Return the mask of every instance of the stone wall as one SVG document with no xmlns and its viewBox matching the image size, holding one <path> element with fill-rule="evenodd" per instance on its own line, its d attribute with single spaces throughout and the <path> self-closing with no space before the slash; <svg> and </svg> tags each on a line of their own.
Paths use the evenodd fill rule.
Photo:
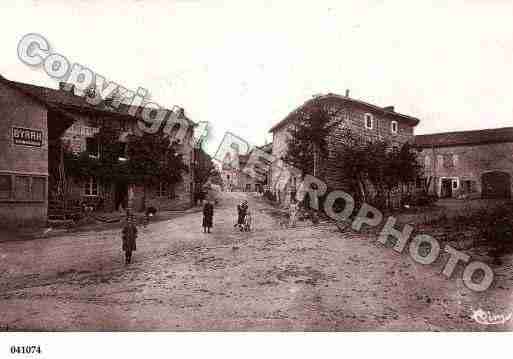
<svg viewBox="0 0 513 359">
<path fill-rule="evenodd" d="M 168 195 L 163 196 L 159 196 L 159 188 L 154 186 L 146 189 L 146 206 L 153 206 L 159 210 L 170 210 L 190 208 L 192 206 L 193 176 L 192 168 L 193 146 L 190 144 L 192 133 L 191 131 L 186 137 L 178 150 L 183 156 L 184 161 L 190 169 L 189 172 L 182 174 L 183 181 L 175 185 L 174 188 L 168 188 Z M 62 137 L 63 142 L 68 145 L 77 153 L 82 152 L 86 150 L 86 139 L 94 135 L 94 128 L 98 129 L 102 121 L 114 121 L 120 129 L 120 142 L 126 141 L 126 134 L 138 132 L 137 124 L 136 120 L 127 120 L 116 117 L 76 113 L 72 114 L 75 120 L 74 125 L 66 131 Z M 99 196 L 103 197 L 104 210 L 109 211 L 114 210 L 116 184 L 99 184 Z M 71 198 L 81 200 L 86 199 L 91 201 L 95 200 L 84 194 L 84 182 L 72 178 L 70 182 L 69 194 Z M 144 192 L 141 186 L 135 186 L 133 208 L 137 210 L 141 209 L 144 196 Z"/>
<path fill-rule="evenodd" d="M 419 155 L 419 160 L 424 169 L 424 176 L 433 178 L 430 188 L 431 193 L 442 196 L 441 187 L 441 179 L 450 179 L 454 181 L 454 192 L 453 197 L 463 194 L 468 194 L 467 185 L 469 180 L 472 185 L 470 189 L 470 194 L 475 193 L 480 195 L 482 191 L 482 175 L 487 172 L 498 171 L 508 173 L 513 179 L 513 143 L 499 143 L 495 144 L 488 144 L 446 147 L 430 148 L 424 148 Z M 512 182 L 512 193 L 513 191 L 513 180 Z"/>
<path fill-rule="evenodd" d="M 335 155 L 340 144 L 343 138 L 344 129 L 349 128 L 351 132 L 365 140 L 373 141 L 378 140 L 385 140 L 390 142 L 391 147 L 395 145 L 399 146 L 407 142 L 413 142 L 414 127 L 398 118 L 397 116 L 385 115 L 377 111 L 373 111 L 364 107 L 352 105 L 349 107 L 345 104 L 339 106 L 340 114 L 333 120 L 338 122 L 338 125 L 333 128 L 328 140 L 329 155 L 321 160 L 319 176 L 324 179 L 330 189 L 336 189 L 347 190 L 349 174 L 345 173 L 338 162 Z M 287 153 L 287 139 L 289 138 L 288 127 L 290 127 L 286 125 L 273 131 L 273 140 L 272 155 L 276 158 L 281 158 Z M 298 176 L 292 176 L 289 180 L 286 186 L 274 192 L 279 197 L 281 202 L 288 204 L 290 193 L 294 191 L 293 184 L 298 184 L 299 180 Z M 274 189 L 280 181 L 280 176 L 279 165 L 274 164 L 271 169 L 271 185 Z M 365 115 L 368 113 L 373 116 L 373 128 L 369 129 L 365 127 Z M 397 121 L 397 133 L 391 132 L 391 125 L 392 121 Z"/>
<path fill-rule="evenodd" d="M 41 104 L 0 81 L 0 174 L 1 178 L 0 199 L 0 227 L 40 224 L 46 222 L 47 206 L 47 197 L 46 192 L 48 173 L 48 144 L 47 121 L 47 109 Z M 32 147 L 24 145 L 14 144 L 12 127 L 19 127 L 33 129 L 42 132 L 42 147 Z"/>
</svg>

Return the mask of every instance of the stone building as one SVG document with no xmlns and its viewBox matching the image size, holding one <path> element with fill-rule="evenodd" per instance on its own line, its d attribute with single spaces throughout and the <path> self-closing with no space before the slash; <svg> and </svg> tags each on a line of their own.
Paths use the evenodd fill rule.
<svg viewBox="0 0 513 359">
<path fill-rule="evenodd" d="M 430 134 L 415 136 L 415 144 L 420 150 L 419 159 L 424 168 L 425 176 L 424 180 L 429 187 L 429 192 L 440 197 L 472 197 L 495 198 L 510 198 L 513 190 L 513 127 L 505 128 Z"/>
<path fill-rule="evenodd" d="M 79 203 L 83 202 L 102 210 L 109 211 L 126 206 L 130 192 L 133 198 L 132 205 L 134 209 L 141 209 L 144 194 L 142 186 L 134 186 L 123 183 L 100 183 L 94 178 L 84 181 L 63 176 L 61 154 L 63 150 L 79 153 L 86 151 L 92 156 L 98 155 L 98 145 L 94 140 L 94 135 L 105 121 L 119 131 L 119 144 L 126 149 L 127 135 L 139 132 L 137 122 L 142 120 L 140 110 L 133 116 L 128 113 L 129 105 L 122 104 L 117 107 L 110 106 L 109 99 L 98 105 L 91 105 L 84 97 L 62 88 L 56 90 L 7 80 L 0 76 L 0 110 L 2 114 L 0 149 L 0 215 L 5 221 L 5 225 L 29 222 L 46 222 L 49 205 L 52 213 L 52 204 L 63 199 Z M 175 186 L 166 186 L 162 183 L 156 188 L 146 189 L 146 204 L 161 210 L 189 208 L 193 202 L 194 178 L 191 164 L 193 160 L 193 122 L 185 119 L 190 125 L 180 145 L 179 151 L 183 156 L 185 163 L 191 170 L 182 175 L 183 180 Z M 26 139 L 36 138 L 35 144 L 31 144 Z M 93 90 L 87 95 L 98 96 Z M 178 109 L 184 117 L 183 110 Z"/>
<path fill-rule="evenodd" d="M 395 111 L 393 106 L 381 107 L 349 97 L 348 91 L 345 96 L 330 93 L 325 95 L 316 96 L 307 101 L 270 129 L 273 135 L 272 150 L 273 157 L 277 159 L 283 159 L 287 151 L 287 142 L 290 137 L 289 130 L 300 111 L 316 102 L 322 106 L 324 111 L 330 114 L 332 118 L 336 123 L 328 139 L 328 157 L 322 159 L 321 168 L 322 178 L 330 189 L 347 189 L 347 179 L 348 174 L 343 172 L 338 165 L 334 154 L 341 139 L 343 129 L 348 128 L 358 136 L 367 141 L 380 140 L 388 140 L 391 146 L 399 146 L 407 142 L 413 142 L 415 126 L 419 123 L 418 119 Z M 284 179 L 277 166 L 284 166 L 280 164 L 274 164 L 271 168 L 271 185 L 279 201 L 287 203 L 292 195 L 297 189 L 300 179 L 298 174 Z"/>
<path fill-rule="evenodd" d="M 223 180 L 224 188 L 229 191 L 258 192 L 260 193 L 264 191 L 269 182 L 269 172 L 261 173 L 259 177 L 248 174 L 244 169 L 248 166 L 248 162 L 253 154 L 254 149 L 251 149 L 248 154 L 241 155 L 236 151 L 228 152 L 225 157 L 225 160 L 223 161 L 221 175 Z M 272 144 L 268 144 L 257 148 L 260 150 L 270 154 L 272 149 Z"/>
<path fill-rule="evenodd" d="M 48 104 L 13 84 L 0 75 L 0 221 L 0 227 L 31 225 L 41 225 L 46 222 L 48 202 L 47 192 L 48 186 L 48 151 L 49 143 L 59 138 L 63 133 L 73 122 L 71 115 Z"/>
</svg>

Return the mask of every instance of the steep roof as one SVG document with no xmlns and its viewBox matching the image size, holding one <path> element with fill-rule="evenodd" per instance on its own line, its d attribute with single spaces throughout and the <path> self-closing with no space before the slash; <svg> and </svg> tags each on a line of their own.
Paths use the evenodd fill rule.
<svg viewBox="0 0 513 359">
<path fill-rule="evenodd" d="M 7 80 L 5 79 L 7 82 L 26 93 L 53 107 L 69 111 L 89 112 L 93 112 L 106 115 L 112 115 L 126 117 L 134 117 L 127 112 L 133 107 L 122 103 L 116 108 L 107 105 L 105 101 L 97 105 L 92 104 L 87 101 L 86 97 L 82 96 L 77 96 L 70 91 L 53 89 L 35 85 Z M 142 106 L 137 108 L 135 108 L 135 117 L 141 119 Z M 190 125 L 195 126 L 196 124 L 191 120 L 185 116 L 184 117 Z"/>
<path fill-rule="evenodd" d="M 506 127 L 504 128 L 486 129 L 480 130 L 464 131 L 440 133 L 420 135 L 416 135 L 414 139 L 416 147 L 443 147 L 469 145 L 474 145 L 496 143 L 513 142 L 513 127 Z"/>
<path fill-rule="evenodd" d="M 239 158 L 239 164 L 241 167 L 245 166 L 249 159 L 250 155 L 248 154 L 244 155 L 240 155 L 238 156 Z"/>
<path fill-rule="evenodd" d="M 348 103 L 366 108 L 371 111 L 377 112 L 381 114 L 393 117 L 399 121 L 405 122 L 415 127 L 420 122 L 417 118 L 395 112 L 392 106 L 382 107 L 349 97 L 342 96 L 337 94 L 329 93 L 325 95 L 316 96 L 308 100 L 302 105 L 297 108 L 270 129 L 269 132 L 273 132 L 287 124 L 294 118 L 301 109 L 312 104 L 316 101 L 320 101 L 342 103 Z"/>
<path fill-rule="evenodd" d="M 259 147 L 258 148 L 263 151 L 267 153 L 271 153 L 272 151 L 272 142 L 269 143 Z"/>
<path fill-rule="evenodd" d="M 38 103 L 49 111 L 51 111 L 59 115 L 58 122 L 54 117 L 50 116 L 48 118 L 49 123 L 49 128 L 48 135 L 50 139 L 56 138 L 71 125 L 74 121 L 73 116 L 68 112 L 59 107 L 52 104 L 46 101 L 42 98 L 25 89 L 23 86 L 19 86 L 18 84 L 11 81 L 0 75 L 0 81 L 9 87 L 14 89 L 24 96 L 25 96 Z"/>
</svg>

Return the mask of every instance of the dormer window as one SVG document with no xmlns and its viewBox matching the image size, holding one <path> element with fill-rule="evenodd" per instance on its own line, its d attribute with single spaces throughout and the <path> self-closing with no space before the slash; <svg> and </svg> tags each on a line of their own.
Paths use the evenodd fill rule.
<svg viewBox="0 0 513 359">
<path fill-rule="evenodd" d="M 364 116 L 365 124 L 365 128 L 368 129 L 373 129 L 374 121 L 373 115 L 369 113 L 366 113 Z"/>
<path fill-rule="evenodd" d="M 393 121 L 392 120 L 390 129 L 392 134 L 397 134 L 398 132 L 398 123 L 397 121 Z"/>
</svg>

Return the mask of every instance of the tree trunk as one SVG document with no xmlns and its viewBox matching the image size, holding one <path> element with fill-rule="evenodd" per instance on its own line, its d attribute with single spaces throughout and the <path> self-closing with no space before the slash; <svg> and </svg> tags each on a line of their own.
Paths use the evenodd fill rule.
<svg viewBox="0 0 513 359">
<path fill-rule="evenodd" d="M 143 211 L 146 210 L 146 184 L 144 184 L 143 187 L 143 194 L 142 207 L 143 207 L 142 209 Z"/>
<path fill-rule="evenodd" d="M 313 176 L 316 177 L 317 177 L 318 167 L 318 145 L 314 143 L 314 148 L 313 167 Z"/>
<path fill-rule="evenodd" d="M 365 186 L 363 182 L 364 181 L 358 180 L 358 184 L 361 195 L 362 202 L 366 202 L 366 191 Z"/>
</svg>

